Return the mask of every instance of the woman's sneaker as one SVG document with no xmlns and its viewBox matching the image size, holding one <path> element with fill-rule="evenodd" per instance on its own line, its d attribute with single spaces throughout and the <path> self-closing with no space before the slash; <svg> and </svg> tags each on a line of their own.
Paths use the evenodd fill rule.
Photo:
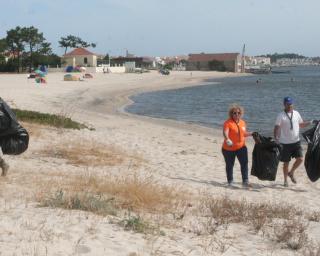
<svg viewBox="0 0 320 256">
<path fill-rule="evenodd" d="M 233 181 L 228 181 L 228 186 L 231 187 L 235 184 L 234 183 Z"/>
<path fill-rule="evenodd" d="M 288 182 L 286 181 L 284 181 L 284 187 L 288 187 Z"/>
<path fill-rule="evenodd" d="M 250 181 L 243 181 L 242 186 L 246 188 L 250 188 L 253 186 L 248 182 Z"/>
</svg>

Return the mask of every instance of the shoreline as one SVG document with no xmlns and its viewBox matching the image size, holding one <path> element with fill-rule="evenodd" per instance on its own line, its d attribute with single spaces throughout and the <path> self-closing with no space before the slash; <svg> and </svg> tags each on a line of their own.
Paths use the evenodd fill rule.
<svg viewBox="0 0 320 256">
<path fill-rule="evenodd" d="M 26 80 L 25 74 L 1 74 L 0 79 L 5 78 L 4 84 L 16 84 L 9 90 L 5 91 L 2 97 L 14 106 L 30 110 L 52 113 L 63 113 L 73 109 L 76 119 L 78 115 L 82 121 L 86 121 L 82 113 L 116 116 L 133 120 L 138 120 L 155 124 L 168 126 L 185 130 L 198 131 L 207 134 L 217 134 L 217 129 L 213 127 L 206 127 L 194 123 L 190 123 L 169 119 L 164 119 L 132 114 L 123 109 L 134 102 L 130 98 L 130 96 L 146 92 L 184 88 L 216 83 L 218 86 L 218 82 L 212 80 L 228 77 L 233 77 L 248 76 L 248 74 L 210 71 L 193 71 L 191 77 L 189 71 L 174 71 L 168 76 L 164 76 L 154 71 L 148 73 L 138 74 L 132 74 L 128 73 L 122 74 L 105 74 L 99 73 L 95 74 L 93 79 L 89 79 L 84 82 L 66 82 L 62 80 L 65 73 L 48 73 L 48 84 L 35 84 L 34 79 Z M 18 97 L 17 90 L 24 92 L 27 100 L 23 97 Z M 38 93 L 41 98 L 39 100 Z M 77 109 L 81 109 L 80 113 Z"/>
<path fill-rule="evenodd" d="M 119 115 L 153 123 L 154 124 L 163 125 L 176 128 L 187 130 L 200 132 L 206 134 L 212 134 L 216 135 L 221 132 L 218 127 L 211 127 L 203 126 L 199 124 L 195 123 L 190 123 L 182 121 L 171 119 L 150 117 L 150 116 L 131 113 L 125 110 L 125 108 L 135 103 L 130 97 L 143 93 L 153 92 L 158 91 L 179 89 L 191 87 L 196 87 L 203 86 L 207 84 L 212 84 L 219 85 L 221 82 L 213 81 L 207 81 L 209 80 L 222 79 L 228 77 L 236 77 L 247 76 L 251 74 L 231 73 L 215 72 L 215 75 L 219 75 L 213 77 L 209 75 L 204 77 L 199 78 L 192 80 L 190 78 L 178 83 L 168 84 L 164 86 L 153 87 L 153 88 L 146 87 L 135 89 L 130 90 L 113 95 L 118 101 L 115 107 L 117 109 L 111 114 L 119 114 Z"/>
</svg>

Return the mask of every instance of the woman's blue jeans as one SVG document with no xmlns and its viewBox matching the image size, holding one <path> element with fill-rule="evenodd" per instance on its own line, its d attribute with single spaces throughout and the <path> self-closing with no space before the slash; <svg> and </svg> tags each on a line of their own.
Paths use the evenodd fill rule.
<svg viewBox="0 0 320 256">
<path fill-rule="evenodd" d="M 241 166 L 241 171 L 242 179 L 243 183 L 248 181 L 248 151 L 246 145 L 238 150 L 234 151 L 230 151 L 223 149 L 222 150 L 223 155 L 226 163 L 226 171 L 228 183 L 233 181 L 233 170 L 235 159 L 236 156 Z"/>
</svg>

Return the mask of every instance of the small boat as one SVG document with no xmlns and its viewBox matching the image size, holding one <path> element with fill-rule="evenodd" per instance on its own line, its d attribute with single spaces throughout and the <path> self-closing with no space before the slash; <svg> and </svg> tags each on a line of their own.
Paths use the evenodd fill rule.
<svg viewBox="0 0 320 256">
<path fill-rule="evenodd" d="M 248 68 L 250 69 L 246 69 L 247 74 L 248 73 L 257 74 L 268 74 L 270 73 L 270 69 L 268 68 Z"/>
</svg>

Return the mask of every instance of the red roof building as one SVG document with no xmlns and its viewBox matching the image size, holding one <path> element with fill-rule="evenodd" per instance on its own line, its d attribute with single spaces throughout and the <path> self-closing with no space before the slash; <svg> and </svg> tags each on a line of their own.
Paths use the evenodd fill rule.
<svg viewBox="0 0 320 256">
<path fill-rule="evenodd" d="M 84 48 L 77 48 L 75 49 L 70 52 L 65 54 L 64 57 L 69 56 L 80 56 L 91 55 L 95 55 L 95 54 L 91 52 Z"/>
<path fill-rule="evenodd" d="M 84 48 L 76 48 L 70 52 L 63 55 L 62 60 L 62 64 L 63 62 L 65 66 L 73 66 L 73 67 L 77 66 L 92 67 L 96 67 L 97 65 L 97 55 L 91 52 Z"/>
</svg>

